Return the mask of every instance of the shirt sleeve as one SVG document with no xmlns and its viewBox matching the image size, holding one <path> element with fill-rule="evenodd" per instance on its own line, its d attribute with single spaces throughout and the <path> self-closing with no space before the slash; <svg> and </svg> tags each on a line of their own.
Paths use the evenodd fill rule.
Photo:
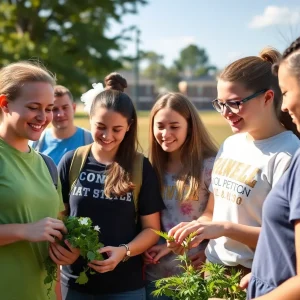
<svg viewBox="0 0 300 300">
<path fill-rule="evenodd" d="M 161 192 L 159 186 L 158 179 L 154 170 L 148 159 L 144 157 L 143 166 L 143 172 L 142 185 L 140 190 L 139 199 L 139 215 L 147 215 L 159 212 L 165 208 L 161 195 Z"/>
<path fill-rule="evenodd" d="M 203 173 L 203 177 L 205 189 L 206 189 L 208 193 L 209 191 L 210 193 L 209 188 L 211 184 L 211 176 L 215 159 L 216 158 L 212 157 L 204 160 Z"/>
<path fill-rule="evenodd" d="M 69 151 L 63 156 L 58 166 L 58 170 L 59 176 L 61 182 L 61 186 L 63 202 L 65 203 L 69 203 L 69 194 L 70 190 L 69 181 L 69 172 L 72 159 L 75 151 Z"/>
<path fill-rule="evenodd" d="M 220 147 L 216 157 L 214 159 L 214 163 L 216 162 L 219 157 L 220 157 L 224 150 L 224 144 L 226 141 L 225 139 L 225 141 Z M 214 192 L 213 187 L 211 180 L 211 176 L 210 178 L 210 182 L 209 187 L 208 189 L 210 193 L 213 193 Z M 213 171 L 213 165 L 212 167 L 212 171 Z M 211 173 L 212 176 L 212 172 Z"/>
<path fill-rule="evenodd" d="M 288 179 L 286 182 L 287 194 L 290 206 L 290 210 L 289 221 L 293 222 L 300 219 L 300 187 L 299 183 L 300 173 L 300 151 L 299 149 L 292 160 L 290 167 L 288 170 L 286 175 Z"/>
<path fill-rule="evenodd" d="M 60 180 L 61 179 L 58 179 L 57 194 L 58 192 L 59 200 L 59 212 L 63 212 L 65 210 L 64 203 L 62 197 L 62 186 Z"/>
<path fill-rule="evenodd" d="M 292 155 L 289 153 L 283 152 L 279 152 L 274 159 L 274 165 L 271 169 L 273 172 L 272 180 L 271 185 L 273 189 L 274 186 L 278 181 L 290 165 L 292 159 Z"/>
</svg>

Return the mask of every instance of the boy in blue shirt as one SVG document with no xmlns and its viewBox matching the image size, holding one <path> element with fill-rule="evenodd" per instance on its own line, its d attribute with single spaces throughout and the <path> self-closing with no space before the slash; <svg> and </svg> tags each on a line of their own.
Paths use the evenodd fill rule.
<svg viewBox="0 0 300 300">
<path fill-rule="evenodd" d="M 74 116 L 76 108 L 76 104 L 73 100 L 73 97 L 70 90 L 63 86 L 59 85 L 55 86 L 54 95 L 55 96 L 54 101 L 52 127 L 45 130 L 44 133 L 37 142 L 32 143 L 32 147 L 38 151 L 51 157 L 57 166 L 63 155 L 70 150 L 74 150 L 79 147 L 93 142 L 90 132 L 82 128 L 74 126 Z"/>
</svg>

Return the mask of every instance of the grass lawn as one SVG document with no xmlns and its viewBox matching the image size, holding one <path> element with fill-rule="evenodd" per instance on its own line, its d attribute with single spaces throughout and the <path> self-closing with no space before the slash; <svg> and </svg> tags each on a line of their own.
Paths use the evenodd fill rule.
<svg viewBox="0 0 300 300">
<path fill-rule="evenodd" d="M 212 111 L 200 111 L 199 114 L 203 122 L 213 138 L 219 146 L 229 135 L 233 134 L 232 133 L 230 127 L 220 114 L 216 112 Z M 145 153 L 147 153 L 148 145 L 148 141 L 149 111 L 142 111 L 138 113 L 138 118 L 139 140 L 141 145 Z M 75 119 L 75 125 L 82 127 L 89 129 L 90 128 L 88 117 L 82 113 L 77 113 Z"/>
</svg>

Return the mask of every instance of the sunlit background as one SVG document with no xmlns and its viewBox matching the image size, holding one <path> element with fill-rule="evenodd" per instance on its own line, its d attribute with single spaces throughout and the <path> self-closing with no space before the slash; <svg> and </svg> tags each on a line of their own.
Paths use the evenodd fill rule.
<svg viewBox="0 0 300 300">
<path fill-rule="evenodd" d="M 221 116 L 212 111 L 211 102 L 217 95 L 216 84 L 216 77 L 219 71 L 232 61 L 243 56 L 256 55 L 266 46 L 272 46 L 281 51 L 288 46 L 290 42 L 300 35 L 300 5 L 298 0 L 249 1 L 229 0 L 225 1 L 217 0 L 206 1 L 202 0 L 98 0 L 81 1 L 61 0 L 47 1 L 37 0 L 0 0 L 0 67 L 15 61 L 33 59 L 43 64 L 56 75 L 58 84 L 66 85 L 72 92 L 79 103 L 80 95 L 90 89 L 93 82 L 103 82 L 104 77 L 112 71 L 118 71 L 126 78 L 128 85 L 126 91 L 131 97 L 139 112 L 139 139 L 146 154 L 148 146 L 148 114 L 158 95 L 167 91 L 178 91 L 184 94 L 195 104 L 204 123 L 215 140 L 219 145 L 231 132 L 229 127 Z M 78 104 L 77 125 L 89 128 L 88 119 Z"/>
</svg>

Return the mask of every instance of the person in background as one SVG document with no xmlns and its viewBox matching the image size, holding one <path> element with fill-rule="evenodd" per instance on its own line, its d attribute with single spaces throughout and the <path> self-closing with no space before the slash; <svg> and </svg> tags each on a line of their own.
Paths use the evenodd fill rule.
<svg viewBox="0 0 300 300">
<path fill-rule="evenodd" d="M 73 97 L 70 91 L 65 86 L 57 85 L 54 89 L 54 99 L 53 114 L 52 127 L 45 130 L 41 137 L 38 141 L 32 143 L 32 147 L 36 150 L 49 156 L 52 158 L 57 166 L 63 155 L 67 152 L 76 149 L 81 146 L 91 144 L 93 140 L 90 132 L 83 128 L 75 126 L 74 121 L 74 116 L 76 108 L 76 104 L 73 100 Z"/>
<path fill-rule="evenodd" d="M 151 111 L 150 118 L 150 127 L 149 157 L 152 164 L 159 177 L 163 201 L 166 207 L 161 213 L 161 226 L 163 231 L 168 231 L 180 222 L 191 221 L 200 217 L 207 205 L 212 169 L 217 150 L 199 116 L 197 109 L 186 97 L 179 93 L 168 93 L 159 97 Z M 147 295 L 148 300 L 161 299 L 171 299 L 165 296 L 154 297 L 151 293 L 156 289 L 152 281 L 181 273 L 180 263 L 172 252 L 167 246 L 165 240 L 160 240 L 160 242 L 146 251 L 143 257 L 146 263 Z M 207 242 L 188 252 L 194 267 L 198 268 L 205 260 L 204 250 Z"/>
<path fill-rule="evenodd" d="M 235 134 L 225 140 L 218 153 L 214 166 L 212 174 L 211 195 L 206 209 L 199 219 L 188 223 L 181 223 L 169 231 L 179 244 L 190 232 L 198 232 L 191 246 L 195 246 L 204 239 L 211 239 L 205 251 L 208 261 L 236 269 L 245 274 L 250 272 L 262 223 L 262 206 L 268 194 L 289 167 L 292 157 L 300 146 L 300 142 L 297 136 L 298 132 L 288 113 L 281 111 L 282 95 L 278 82 L 278 77 L 272 73 L 272 65 L 280 60 L 281 54 L 273 48 L 265 48 L 259 55 L 242 58 L 232 63 L 220 74 L 217 85 L 218 93 L 218 98 L 213 101 L 213 106 L 228 122 Z M 169 245 L 177 250 L 176 242 Z"/>
</svg>

